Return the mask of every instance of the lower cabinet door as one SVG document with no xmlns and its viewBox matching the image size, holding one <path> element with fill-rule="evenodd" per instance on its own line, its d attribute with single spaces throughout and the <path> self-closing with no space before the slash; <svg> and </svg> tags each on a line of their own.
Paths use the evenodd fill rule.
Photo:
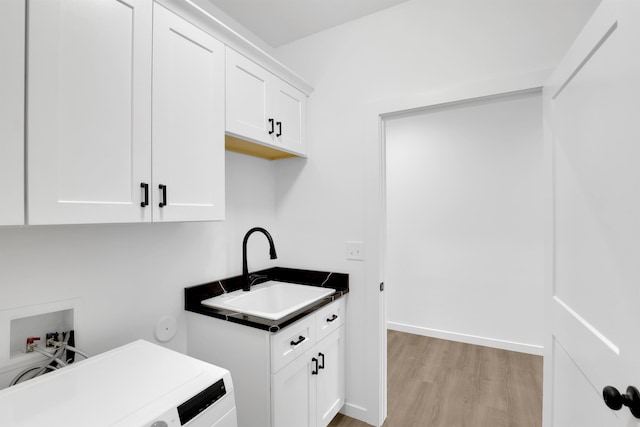
<svg viewBox="0 0 640 427">
<path fill-rule="evenodd" d="M 344 327 L 340 327 L 316 345 L 316 357 L 318 358 L 320 365 L 317 381 L 317 405 L 316 412 L 317 420 L 316 427 L 326 427 L 339 411 L 345 403 L 345 390 L 344 353 Z"/>
<path fill-rule="evenodd" d="M 302 355 L 278 372 L 272 375 L 272 427 L 315 427 L 316 419 L 316 384 L 318 368 L 318 360 L 314 352 L 310 350 Z"/>
</svg>

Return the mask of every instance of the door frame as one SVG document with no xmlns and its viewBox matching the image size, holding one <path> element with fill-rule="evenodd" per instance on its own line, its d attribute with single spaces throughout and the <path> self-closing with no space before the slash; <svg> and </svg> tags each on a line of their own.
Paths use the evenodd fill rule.
<svg viewBox="0 0 640 427">
<path fill-rule="evenodd" d="M 368 423 L 378 427 L 382 425 L 387 416 L 387 380 L 386 301 L 385 292 L 380 292 L 380 283 L 384 283 L 384 268 L 386 257 L 386 163 L 385 117 L 447 104 L 470 101 L 493 96 L 532 90 L 540 90 L 552 69 L 549 68 L 515 76 L 509 76 L 464 84 L 438 91 L 426 92 L 375 101 L 367 104 L 362 119 L 362 133 L 364 137 L 363 156 L 365 167 L 365 239 L 368 256 L 365 267 L 366 325 L 375 325 L 366 331 L 366 354 L 370 356 L 364 361 L 368 376 L 366 409 L 364 414 Z"/>
</svg>

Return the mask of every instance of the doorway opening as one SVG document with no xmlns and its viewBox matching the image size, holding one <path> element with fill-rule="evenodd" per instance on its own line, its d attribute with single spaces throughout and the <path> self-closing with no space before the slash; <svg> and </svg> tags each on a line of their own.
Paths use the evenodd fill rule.
<svg viewBox="0 0 640 427">
<path fill-rule="evenodd" d="M 544 305 L 543 152 L 541 88 L 536 88 L 434 105 L 379 115 L 382 223 L 381 249 L 385 290 L 383 319 L 386 328 L 397 331 L 537 355 L 542 355 L 544 339 L 543 311 Z M 381 364 L 386 374 L 386 356 Z M 386 338 L 381 338 L 386 352 Z"/>
</svg>

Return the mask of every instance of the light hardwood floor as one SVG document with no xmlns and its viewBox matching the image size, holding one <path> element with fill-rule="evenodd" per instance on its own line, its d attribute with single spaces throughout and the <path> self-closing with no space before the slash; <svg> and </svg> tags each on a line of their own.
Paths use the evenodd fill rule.
<svg viewBox="0 0 640 427">
<path fill-rule="evenodd" d="M 542 423 L 542 357 L 421 336 L 388 330 L 388 416 L 383 427 L 539 427 Z M 364 423 L 339 414 L 328 427 L 368 427 Z"/>
</svg>

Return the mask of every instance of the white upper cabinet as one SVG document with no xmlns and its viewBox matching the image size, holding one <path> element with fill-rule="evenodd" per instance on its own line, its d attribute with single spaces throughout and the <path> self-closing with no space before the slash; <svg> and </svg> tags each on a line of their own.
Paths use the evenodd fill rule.
<svg viewBox="0 0 640 427">
<path fill-rule="evenodd" d="M 276 78 L 274 88 L 274 112 L 273 114 L 276 119 L 276 135 L 277 145 L 284 150 L 304 156 L 307 156 L 306 131 L 306 103 L 307 97 L 301 92 L 285 82 Z"/>
<path fill-rule="evenodd" d="M 231 49 L 227 47 L 226 52 L 226 131 L 231 134 L 266 144 L 271 144 L 275 141 L 270 135 L 268 131 L 271 109 L 268 92 L 269 88 L 270 73 L 262 67 Z"/>
<path fill-rule="evenodd" d="M 25 0 L 4 0 L 2 4 L 2 13 L 0 13 L 0 166 L 0 226 L 7 225 L 24 225 L 24 66 L 25 44 Z"/>
<path fill-rule="evenodd" d="M 242 142 L 276 154 L 270 158 L 306 156 L 305 122 L 308 85 L 263 53 L 246 48 L 255 62 L 237 53 L 245 42 L 212 16 L 190 3 L 179 0 L 39 0 L 5 0 L 0 18 L 0 57 L 7 66 L 0 65 L 0 180 L 12 183 L 4 186 L 0 198 L 0 225 L 27 224 L 62 224 L 224 220 L 225 211 L 225 132 Z M 25 49 L 27 53 L 26 145 L 24 149 L 24 119 Z M 277 77 L 275 72 L 303 88 L 304 93 Z M 24 189 L 24 152 L 28 166 Z M 25 47 L 25 15 L 27 32 Z"/>
<path fill-rule="evenodd" d="M 187 221 L 224 219 L 225 188 L 224 139 L 224 100 L 225 46 L 213 37 L 161 6 L 156 5 L 154 9 L 153 88 L 153 221 Z"/>
<path fill-rule="evenodd" d="M 151 209 L 141 206 L 144 196 L 140 183 L 148 183 L 151 175 L 151 65 L 152 3 L 147 0 L 31 0 L 29 4 L 28 69 L 28 222 L 32 224 L 57 224 L 149 221 L 151 217 Z"/>
<path fill-rule="evenodd" d="M 306 134 L 306 95 L 254 62 L 230 48 L 227 48 L 226 105 L 226 132 L 231 136 L 250 141 L 275 149 L 303 157 L 307 155 Z"/>
<path fill-rule="evenodd" d="M 32 0 L 29 7 L 28 134 L 28 224 L 58 224 L 224 220 L 224 45 L 208 34 L 151 0 Z"/>
</svg>

